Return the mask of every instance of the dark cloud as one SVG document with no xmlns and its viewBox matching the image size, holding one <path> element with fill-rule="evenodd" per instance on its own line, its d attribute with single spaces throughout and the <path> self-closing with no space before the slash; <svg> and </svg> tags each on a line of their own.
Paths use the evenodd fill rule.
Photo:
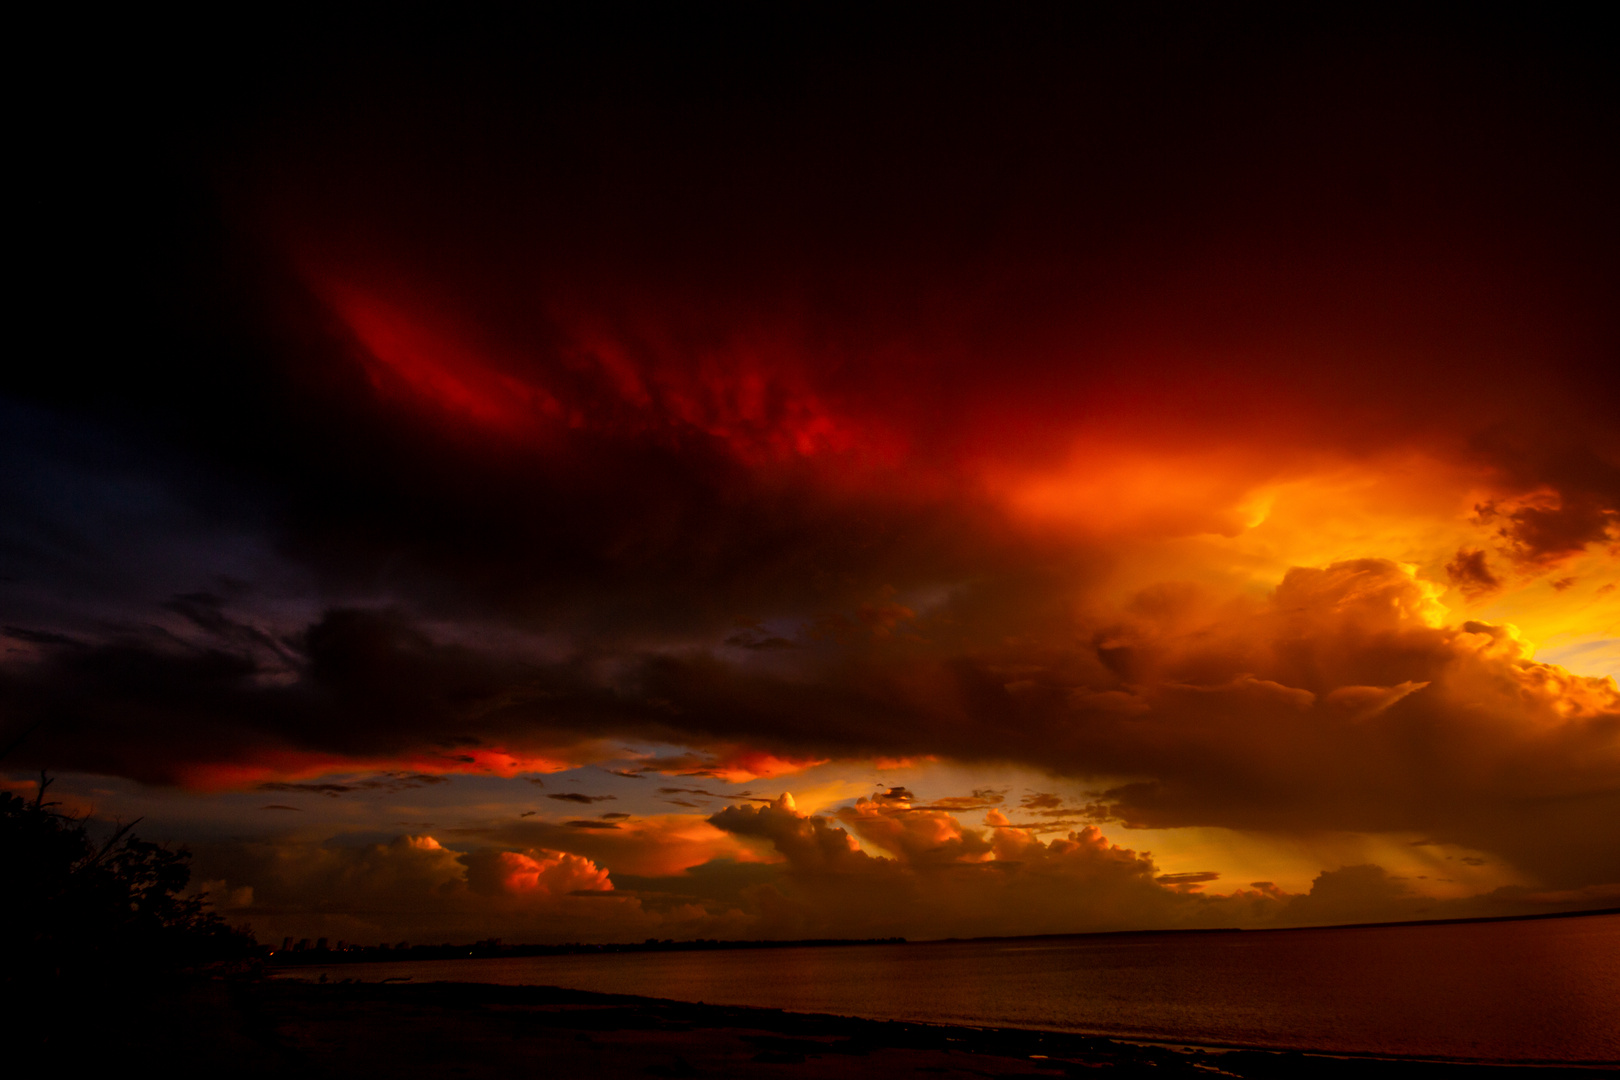
<svg viewBox="0 0 1620 1080">
<path fill-rule="evenodd" d="M 836 873 L 871 863 L 871 858 L 861 851 L 845 830 L 835 827 L 822 817 L 808 817 L 798 814 L 788 797 L 774 803 L 757 807 L 728 807 L 709 817 L 709 823 L 729 833 L 768 840 L 795 868 L 818 873 Z"/>
<path fill-rule="evenodd" d="M 1561 428 L 1538 417 L 1518 427 L 1503 422 L 1479 433 L 1473 441 L 1475 452 L 1491 463 L 1498 472 L 1504 495 L 1477 505 L 1476 517 L 1496 531 L 1503 553 L 1529 570 L 1547 570 L 1593 545 L 1620 541 L 1620 460 L 1615 456 L 1616 446 L 1600 432 L 1583 430 L 1580 425 Z M 1598 380 L 1588 387 L 1603 401 L 1612 402 L 1614 389 Z"/>
<path fill-rule="evenodd" d="M 923 805 L 914 805 L 911 809 L 925 811 L 938 811 L 961 812 L 984 809 L 1000 805 L 1005 800 L 1005 792 L 988 789 L 979 789 L 966 796 L 947 796 Z"/>
<path fill-rule="evenodd" d="M 1490 524 L 1500 523 L 1497 530 L 1511 556 L 1519 562 L 1536 566 L 1554 566 L 1596 542 L 1620 539 L 1620 498 L 1600 500 L 1595 496 L 1554 494 L 1547 499 L 1507 508 L 1495 502 L 1483 504 L 1476 509 L 1479 519 Z"/>
<path fill-rule="evenodd" d="M 770 803 L 770 799 L 754 795 L 748 790 L 730 794 L 712 792 L 707 789 L 675 787 L 659 787 L 658 794 L 690 794 L 708 798 L 735 801 L 748 801 L 762 803 Z"/>
<path fill-rule="evenodd" d="M 561 801 L 568 801 L 588 805 L 596 802 L 613 800 L 617 797 L 610 795 L 592 796 L 579 793 L 567 792 L 569 793 L 556 793 L 548 795 L 548 798 Z"/>
<path fill-rule="evenodd" d="M 224 610 L 225 600 L 213 594 L 202 592 L 175 596 L 161 606 L 165 609 L 180 615 L 197 628 L 226 647 L 235 646 L 239 651 L 251 653 L 261 649 L 288 665 L 296 661 L 297 654 L 293 646 L 276 639 L 259 628 L 230 617 Z"/>
<path fill-rule="evenodd" d="M 7 636 L 32 644 L 49 646 L 70 647 L 82 646 L 84 643 L 73 637 L 47 631 L 35 630 L 23 627 L 7 626 L 3 629 Z"/>
<path fill-rule="evenodd" d="M 298 783 L 270 782 L 260 785 L 259 790 L 276 791 L 293 791 L 324 795 L 330 797 L 335 797 L 357 790 L 351 785 L 332 783 Z"/>
<path fill-rule="evenodd" d="M 41 649 L 34 661 L 0 671 L 0 694 L 12 725 L 39 724 L 26 749 L 43 764 L 62 769 L 82 768 L 170 782 L 223 766 L 282 755 L 343 770 L 343 763 L 395 758 L 446 769 L 478 762 L 477 754 L 445 752 L 443 730 L 478 726 L 485 741 L 504 745 L 509 752 L 566 758 L 593 738 L 590 729 L 666 734 L 662 715 L 635 696 L 590 681 L 583 669 L 569 663 L 542 666 L 459 645 L 436 643 L 399 612 L 342 610 L 330 612 L 303 634 L 293 673 L 269 666 L 250 652 L 174 640 L 165 634 L 130 634 L 90 647 L 54 645 Z M 170 741 L 155 743 L 148 737 L 155 727 L 168 732 Z M 650 722 L 620 722 L 626 707 Z"/>
<path fill-rule="evenodd" d="M 1421 585 L 1392 562 L 1364 560 L 1322 569 L 1295 569 L 1263 604 L 1209 605 L 1195 593 L 1141 608 L 1110 626 L 1095 654 L 1028 646 L 1014 655 L 1048 674 L 1014 693 L 997 670 L 1013 659 L 1005 650 L 987 656 L 910 643 L 812 653 L 787 672 L 752 669 L 706 653 L 617 657 L 606 681 L 585 657 L 546 664 L 436 640 L 398 612 L 332 612 L 303 637 L 297 681 L 263 681 L 261 665 L 247 654 L 133 638 L 90 647 L 46 646 L 35 663 L 7 668 L 1 688 L 12 724 L 42 723 L 23 748 L 40 763 L 163 780 L 270 753 L 297 751 L 334 763 L 392 755 L 460 767 L 459 757 L 437 749 L 443 730 L 468 730 L 509 753 L 589 754 L 589 739 L 644 733 L 690 744 L 749 742 L 791 757 L 942 753 L 968 761 L 991 755 L 1080 776 L 1147 776 L 1112 789 L 1083 815 L 1157 827 L 1210 826 L 1252 830 L 1416 831 L 1496 855 L 1547 883 L 1571 887 L 1620 879 L 1620 837 L 1604 839 L 1603 821 L 1620 820 L 1620 782 L 1603 750 L 1619 706 L 1610 683 L 1567 676 L 1530 660 L 1508 630 L 1487 624 L 1433 625 Z M 927 812 L 993 807 L 1005 796 L 988 790 L 912 808 Z M 664 762 L 689 774 L 712 754 Z M 688 787 L 664 793 L 750 799 Z M 1515 775 L 1513 800 L 1499 786 L 1500 769 Z M 605 797 L 567 793 L 550 797 L 583 804 Z M 1438 750 L 1468 745 L 1466 759 Z"/>
<path fill-rule="evenodd" d="M 258 790 L 267 791 L 304 792 L 334 797 L 359 791 L 374 791 L 397 792 L 431 785 L 448 783 L 449 779 L 443 776 L 427 774 L 403 774 L 395 773 L 341 783 L 331 782 L 309 783 L 283 782 L 266 782 L 258 785 Z"/>
<path fill-rule="evenodd" d="M 1358 865 L 1322 872 L 1314 881 L 1308 894 L 1292 897 L 1287 902 L 1287 917 L 1294 922 L 1319 925 L 1346 924 L 1360 922 L 1395 921 L 1433 915 L 1434 901 L 1419 895 L 1405 882 L 1393 877 L 1381 867 L 1374 865 Z"/>
<path fill-rule="evenodd" d="M 1207 871 L 1170 874 L 1163 874 L 1156 876 L 1154 880 L 1161 885 L 1174 886 L 1190 886 L 1199 885 L 1217 880 L 1220 876 L 1219 872 Z"/>
<path fill-rule="evenodd" d="M 787 638 L 771 633 L 756 623 L 750 623 L 724 640 L 726 644 L 735 647 L 756 650 L 788 649 L 798 647 L 797 643 Z"/>
<path fill-rule="evenodd" d="M 747 784 L 825 759 L 927 758 L 1022 765 L 1108 789 L 1081 807 L 1035 792 L 1021 806 L 1046 831 L 1082 821 L 1279 833 L 1412 831 L 1497 856 L 1544 886 L 1576 891 L 1620 880 L 1614 686 L 1535 663 L 1504 626 L 1439 619 L 1420 583 L 1379 557 L 1291 570 L 1272 594 L 1164 581 L 1121 603 L 1104 586 L 1162 543 L 1241 534 L 1247 496 L 1316 468 L 1397 477 L 1392 461 L 1435 460 L 1458 472 L 1480 534 L 1444 566 L 1466 597 L 1563 566 L 1617 542 L 1614 154 L 1601 138 L 1611 59 L 1582 27 L 1484 14 L 1387 33 L 1375 18 L 1284 19 L 1258 37 L 1225 14 L 1180 20 L 1078 11 L 1062 15 L 868 19 L 859 34 L 805 11 L 723 28 L 681 16 L 607 29 L 592 16 L 544 12 L 511 33 L 400 16 L 386 36 L 348 16 L 255 39 L 222 60 L 160 41 L 113 59 L 73 151 L 32 155 L 64 175 L 38 216 L 74 230 L 47 253 L 44 351 L 0 384 L 1 738 L 17 763 L 163 783 L 341 795 L 429 784 L 442 772 L 529 773 L 671 747 L 616 775 L 671 774 Z M 758 796 L 685 787 L 659 793 L 743 802 L 708 819 L 804 871 L 837 867 L 927 904 L 917 874 L 1002 874 L 968 865 L 1031 829 L 1008 820 L 964 832 L 949 814 L 999 810 L 1001 790 L 921 802 L 896 787 L 833 819 L 807 819 Z M 332 904 L 345 877 L 495 897 L 521 859 L 312 848 L 254 855 Z M 1021 847 L 1030 864 L 1167 919 L 1200 904 L 1154 882 L 1155 867 L 1080 830 Z M 819 925 L 814 888 L 716 864 L 740 912 L 785 931 Z M 1326 874 L 1299 911 L 1325 918 L 1418 903 L 1365 867 Z M 505 853 L 552 852 L 633 831 L 553 824 Z M 1165 578 L 1254 581 L 1253 567 L 1167 569 Z M 1030 501 L 1094 513 L 1073 528 L 1026 515 Z M 900 915 L 844 906 L 846 922 L 902 927 Z M 528 854 L 538 881 L 575 865 Z M 1043 899 L 1023 926 L 1063 926 Z"/>
<path fill-rule="evenodd" d="M 748 904 L 750 895 L 758 895 L 761 886 L 769 886 L 780 878 L 782 869 L 779 865 L 741 861 L 731 858 L 714 858 L 684 869 L 679 874 L 649 875 L 615 874 L 615 883 L 622 889 L 637 896 L 645 906 L 666 908 L 695 900 L 721 905 L 737 910 Z"/>
<path fill-rule="evenodd" d="M 1445 565 L 1446 572 L 1451 581 L 1466 594 L 1472 596 L 1486 595 L 1501 588 L 1503 582 L 1490 570 L 1485 552 L 1476 548 L 1464 548 L 1459 550 L 1454 558 Z"/>
<path fill-rule="evenodd" d="M 964 812 L 990 808 L 1001 804 L 1005 798 L 1005 792 L 989 789 L 976 790 L 966 796 L 947 796 L 925 802 L 920 801 L 905 787 L 892 787 L 887 790 L 873 795 L 870 802 L 898 811 L 937 812 Z"/>
<path fill-rule="evenodd" d="M 1276 51 L 1231 27 L 1146 24 L 1146 33 L 1076 15 L 1075 25 L 1012 17 L 989 44 L 962 24 L 865 26 L 859 39 L 799 16 L 796 33 L 613 41 L 585 21 L 487 37 L 470 30 L 462 60 L 400 66 L 367 30 L 344 26 L 277 45 L 218 80 L 228 107 L 161 93 L 145 66 L 131 93 L 163 100 L 134 114 L 184 131 L 189 158 L 142 155 L 114 235 L 162 265 L 137 324 L 167 361 L 92 380 L 69 358 L 33 376 L 35 396 L 122 409 L 169 447 L 232 476 L 278 549 L 330 587 L 612 636 L 705 629 L 761 653 L 811 645 L 768 617 L 902 634 L 914 606 L 879 593 L 972 576 L 1003 551 L 973 525 L 981 508 L 885 491 L 828 491 L 804 442 L 856 474 L 906 451 L 932 464 L 993 444 L 1016 415 L 1037 457 L 1101 401 L 1155 398 L 1143 424 L 1221 435 L 1291 416 L 1250 381 L 1311 401 L 1330 395 L 1345 418 L 1321 436 L 1356 447 L 1435 426 L 1435 414 L 1562 394 L 1578 437 L 1603 394 L 1523 379 L 1524 358 L 1571 376 L 1606 344 L 1601 290 L 1586 282 L 1549 299 L 1536 282 L 1578 275 L 1611 214 L 1606 173 L 1580 129 L 1533 120 L 1597 100 L 1587 82 L 1607 70 L 1557 33 L 1537 52 L 1490 19 L 1395 43 L 1369 26 L 1290 25 Z M 465 428 L 487 386 L 523 388 L 521 411 L 552 426 L 492 449 Z M 379 311 L 397 314 L 392 339 L 448 342 L 444 377 L 377 358 Z M 1592 535 L 1592 520 L 1549 526 L 1533 515 L 1515 524 L 1530 552 Z M 627 50 L 641 60 L 612 92 L 581 76 Z M 1595 501 L 1606 480 L 1589 467 L 1552 462 L 1520 471 L 1582 480 Z M 1209 353 L 1250 365 L 1221 386 L 1177 377 L 1207 371 Z M 1389 60 L 1349 94 L 1340 76 L 1370 51 Z M 1293 361 L 1319 341 L 1353 343 L 1354 360 Z M 1492 59 L 1509 50 L 1537 73 L 1506 85 Z M 300 78 L 253 85 L 291 49 Z M 136 197 L 178 185 L 192 200 Z M 1234 145 L 1229 116 L 1249 118 Z"/>
</svg>

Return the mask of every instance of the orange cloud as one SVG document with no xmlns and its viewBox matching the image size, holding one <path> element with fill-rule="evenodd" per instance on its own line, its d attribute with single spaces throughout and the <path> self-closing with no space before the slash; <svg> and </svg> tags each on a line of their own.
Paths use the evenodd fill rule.
<svg viewBox="0 0 1620 1080">
<path fill-rule="evenodd" d="M 771 752 L 735 746 L 721 746 L 705 753 L 694 753 L 649 759 L 637 769 L 641 773 L 654 772 L 666 775 L 713 778 L 728 784 L 739 784 L 797 773 L 827 763 L 828 758 L 793 757 L 781 756 Z"/>
<path fill-rule="evenodd" d="M 497 847 L 554 849 L 565 848 L 617 873 L 641 877 L 669 876 L 716 859 L 747 861 L 757 859 L 752 848 L 698 816 L 685 813 L 634 817 L 618 821 L 615 829 L 575 830 L 554 822 L 526 821 L 492 826 L 470 833 L 480 841 Z"/>
<path fill-rule="evenodd" d="M 241 790 L 279 783 L 291 783 L 380 774 L 389 775 L 412 774 L 433 776 L 472 775 L 492 775 L 510 778 L 526 773 L 553 773 L 585 764 L 590 758 L 583 755 L 581 760 L 528 754 L 495 748 L 468 748 L 454 752 L 407 754 L 394 757 L 351 758 L 290 750 L 263 750 L 253 762 L 181 764 L 174 772 L 178 785 L 197 791 Z"/>
<path fill-rule="evenodd" d="M 983 861 L 992 857 L 992 847 L 977 832 L 964 828 L 953 814 L 939 810 L 913 809 L 907 805 L 860 798 L 853 807 L 839 814 L 838 819 L 855 830 L 862 839 L 910 865 L 929 861 L 962 863 Z"/>
<path fill-rule="evenodd" d="M 581 892 L 607 892 L 614 889 L 608 873 L 586 858 L 562 852 L 532 849 L 526 852 L 506 851 L 479 851 L 463 856 L 460 861 L 467 866 L 467 884 L 472 891 L 488 895 L 505 894 L 545 897 L 559 897 Z"/>
</svg>

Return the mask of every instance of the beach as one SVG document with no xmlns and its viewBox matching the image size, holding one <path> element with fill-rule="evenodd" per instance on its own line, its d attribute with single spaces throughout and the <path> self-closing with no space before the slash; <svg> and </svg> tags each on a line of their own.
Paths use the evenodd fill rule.
<svg viewBox="0 0 1620 1080">
<path fill-rule="evenodd" d="M 785 943 L 769 948 L 644 948 L 625 951 L 451 957 L 445 949 L 418 949 L 389 961 L 331 962 L 348 954 L 294 954 L 277 962 L 288 975 L 334 983 L 451 983 L 563 988 L 585 992 L 918 1024 L 1049 1031 L 1142 1044 L 1295 1051 L 1342 1056 L 1548 1065 L 1620 1060 L 1620 914 L 1574 918 L 1216 933 L 1153 933 L 898 943 Z"/>
<path fill-rule="evenodd" d="M 1393 1060 L 1153 1045 L 1034 1030 L 908 1023 L 672 1001 L 551 988 L 455 983 L 325 983 L 289 978 L 235 983 L 215 980 L 169 1002 L 146 1002 L 124 1027 L 129 1036 L 103 1045 L 125 1059 L 154 1059 L 190 1070 L 220 1068 L 235 1076 L 373 1076 L 439 1078 L 541 1073 L 548 1076 L 765 1078 L 1044 1077 L 1107 1075 L 1282 1077 L 1311 1076 L 1517 1077 L 1554 1074 L 1550 1067 Z"/>
</svg>

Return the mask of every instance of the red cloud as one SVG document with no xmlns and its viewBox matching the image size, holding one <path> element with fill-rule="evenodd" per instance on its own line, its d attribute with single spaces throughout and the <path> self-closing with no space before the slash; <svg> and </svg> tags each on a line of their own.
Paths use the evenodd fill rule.
<svg viewBox="0 0 1620 1080">
<path fill-rule="evenodd" d="M 556 851 L 532 850 L 527 852 L 501 851 L 478 851 L 461 857 L 459 861 L 467 867 L 466 883 L 474 893 L 493 894 L 533 895 L 541 897 L 561 897 L 580 892 L 612 892 L 613 885 L 606 870 L 579 856 Z"/>
</svg>

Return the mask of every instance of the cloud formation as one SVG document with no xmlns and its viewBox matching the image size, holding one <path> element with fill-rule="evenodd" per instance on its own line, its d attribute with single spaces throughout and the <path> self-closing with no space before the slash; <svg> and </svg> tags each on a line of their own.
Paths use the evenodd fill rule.
<svg viewBox="0 0 1620 1080">
<path fill-rule="evenodd" d="M 1550 912 L 1611 904 L 1620 894 L 1615 888 L 1552 892 L 1513 887 L 1438 901 L 1413 882 L 1366 863 L 1322 871 L 1304 892 L 1290 893 L 1266 881 L 1222 890 L 1216 871 L 1161 875 L 1150 856 L 1111 844 L 1093 826 L 1047 842 L 991 819 L 984 830 L 944 827 L 939 844 L 911 843 L 894 854 L 868 855 L 836 821 L 796 813 L 788 799 L 767 807 L 727 809 L 715 823 L 732 835 L 763 843 L 776 860 L 710 858 L 673 873 L 613 875 L 590 859 L 553 850 L 477 847 L 462 854 L 421 835 L 370 846 L 300 843 L 211 844 L 198 854 L 214 904 L 234 919 L 250 921 L 264 938 L 324 936 L 362 942 L 466 940 L 476 933 L 545 942 L 673 937 L 783 938 L 908 935 L 915 938 L 1150 929 L 1323 925 Z"/>
<path fill-rule="evenodd" d="M 1307 894 L 1230 879 L 1213 861 L 1162 869 L 1117 843 L 1130 830 L 1204 829 L 1299 844 L 1331 833 L 1482 852 L 1541 895 L 1593 895 L 1620 880 L 1620 437 L 1616 435 L 1613 157 L 1590 138 L 1608 62 L 1520 23 L 1484 17 L 1391 36 L 1361 21 L 1278 24 L 1271 45 L 1214 16 L 1196 25 L 1012 15 L 994 31 L 879 19 L 859 36 L 792 14 L 793 32 L 754 39 L 536 15 L 542 34 L 466 32 L 438 64 L 403 63 L 394 45 L 343 19 L 206 81 L 216 100 L 147 73 L 187 69 L 144 59 L 128 100 L 93 124 L 122 124 L 145 146 L 118 187 L 77 202 L 105 256 L 58 323 L 82 334 L 0 385 L 0 740 L 8 762 L 224 797 L 399 799 L 400 819 L 458 820 L 435 847 L 343 845 L 337 829 L 238 849 L 213 877 L 253 889 L 255 908 L 443 926 L 684 924 L 843 934 L 1349 916 L 1420 909 L 1428 889 L 1346 860 Z M 528 787 L 516 823 L 419 812 L 409 800 L 453 800 L 450 777 L 519 778 L 600 765 L 581 792 Z M 924 789 L 896 763 L 1023 769 L 1033 784 Z M 803 815 L 776 797 L 796 776 L 845 770 Z M 619 782 L 641 778 L 689 816 L 654 822 Z"/>
<path fill-rule="evenodd" d="M 1145 777 L 1105 788 L 1088 813 L 1143 827 L 1213 826 L 1261 832 L 1415 832 L 1499 855 L 1548 884 L 1568 888 L 1620 879 L 1620 836 L 1604 826 L 1620 803 L 1619 697 L 1611 680 L 1583 677 L 1532 660 L 1510 626 L 1446 622 L 1434 587 L 1392 562 L 1369 559 L 1290 571 L 1268 599 L 1235 599 L 1190 586 L 1154 586 L 1110 612 L 1087 612 L 1067 626 L 1068 646 L 1037 639 L 1010 648 L 919 637 L 905 643 L 809 648 L 790 666 L 764 670 L 715 650 L 616 656 L 605 679 L 586 658 L 521 662 L 462 645 L 438 645 L 396 613 L 330 615 L 301 642 L 297 682 L 263 685 L 248 654 L 132 642 L 48 647 L 5 686 L 14 715 L 41 723 L 32 738 L 68 767 L 155 779 L 208 778 L 210 768 L 320 770 L 358 761 L 410 761 L 418 770 L 361 781 L 261 781 L 263 789 L 333 794 L 436 783 L 445 772 L 522 769 L 606 756 L 605 739 L 633 735 L 714 748 L 723 756 L 745 738 L 773 761 L 942 753 L 966 761 L 995 756 L 1079 778 Z M 863 836 L 886 850 L 963 812 L 1000 803 L 996 791 L 916 805 L 898 788 L 871 802 L 904 806 L 905 816 L 872 818 Z M 152 744 L 139 716 L 158 717 L 185 742 Z M 547 798 L 587 804 L 614 796 L 553 791 Z M 948 606 L 933 618 L 944 624 L 961 617 Z"/>
</svg>

